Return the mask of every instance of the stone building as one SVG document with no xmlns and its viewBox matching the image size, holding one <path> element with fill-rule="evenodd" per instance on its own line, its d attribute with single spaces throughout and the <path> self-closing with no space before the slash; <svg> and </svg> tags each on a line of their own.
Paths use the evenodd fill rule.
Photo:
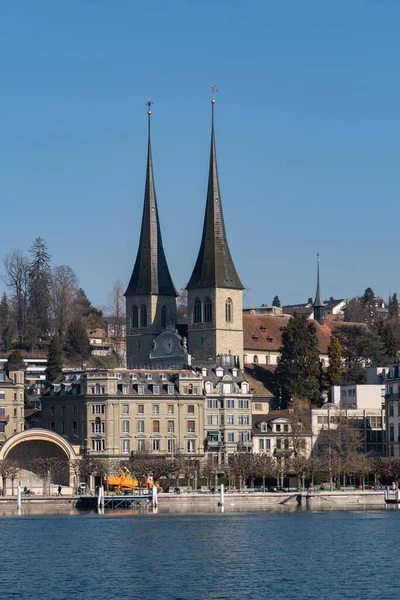
<svg viewBox="0 0 400 600">
<path fill-rule="evenodd" d="M 24 431 L 24 395 L 25 369 L 18 365 L 14 365 L 6 363 L 0 373 L 0 445 L 4 443 L 6 439 L 17 433 Z"/>
<path fill-rule="evenodd" d="M 152 370 L 89 370 L 81 373 L 64 373 L 42 397 L 42 418 L 43 426 L 64 436 L 70 441 L 80 445 L 81 451 L 103 457 L 125 458 L 135 452 L 146 452 L 158 455 L 172 455 L 177 452 L 190 455 L 203 454 L 204 428 L 204 399 L 201 375 L 188 370 L 166 370 L 159 372 Z"/>
</svg>

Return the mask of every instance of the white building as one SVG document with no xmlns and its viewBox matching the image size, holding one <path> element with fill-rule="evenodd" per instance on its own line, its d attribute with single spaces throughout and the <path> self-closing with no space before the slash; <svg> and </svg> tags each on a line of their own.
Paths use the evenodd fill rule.
<svg viewBox="0 0 400 600">
<path fill-rule="evenodd" d="M 338 408 L 347 409 L 366 409 L 381 410 L 385 400 L 385 383 L 380 384 L 362 385 L 332 386 L 332 396 L 333 402 Z"/>
</svg>

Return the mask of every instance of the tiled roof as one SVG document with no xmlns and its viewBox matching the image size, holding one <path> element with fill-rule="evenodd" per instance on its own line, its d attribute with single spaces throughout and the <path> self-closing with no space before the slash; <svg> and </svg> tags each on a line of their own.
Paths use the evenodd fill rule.
<svg viewBox="0 0 400 600">
<path fill-rule="evenodd" d="M 291 317 L 286 315 L 279 316 L 265 315 L 246 315 L 243 315 L 244 345 L 244 351 L 279 351 L 282 345 L 282 334 L 283 330 L 287 325 Z M 328 327 L 322 327 L 315 321 L 313 321 L 316 326 L 319 352 L 326 355 L 330 339 L 330 331 Z"/>
</svg>

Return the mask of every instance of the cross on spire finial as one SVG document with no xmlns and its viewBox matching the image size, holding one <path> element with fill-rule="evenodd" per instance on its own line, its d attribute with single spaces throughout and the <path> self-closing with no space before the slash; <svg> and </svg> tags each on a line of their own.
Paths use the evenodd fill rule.
<svg viewBox="0 0 400 600">
<path fill-rule="evenodd" d="M 317 262 L 319 263 L 320 262 L 320 258 L 318 257 L 320 257 L 320 253 L 318 251 L 317 256 Z"/>
<path fill-rule="evenodd" d="M 151 109 L 151 105 L 152 105 L 155 103 L 149 98 L 147 102 L 146 101 L 146 105 L 148 108 L 148 113 L 146 113 L 150 116 L 152 112 Z"/>
<path fill-rule="evenodd" d="M 212 85 L 211 88 L 212 92 L 212 96 L 211 103 L 213 104 L 215 103 L 215 99 L 214 94 L 219 91 L 218 90 L 215 85 Z"/>
</svg>

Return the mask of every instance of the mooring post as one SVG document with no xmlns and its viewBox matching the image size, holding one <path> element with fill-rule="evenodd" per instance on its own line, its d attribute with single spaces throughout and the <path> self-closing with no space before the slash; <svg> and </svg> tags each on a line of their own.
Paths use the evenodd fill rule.
<svg viewBox="0 0 400 600">
<path fill-rule="evenodd" d="M 18 485 L 17 490 L 17 508 L 20 509 L 21 507 L 22 502 L 21 495 L 21 487 L 22 486 Z"/>
<path fill-rule="evenodd" d="M 224 484 L 221 484 L 220 487 L 220 497 L 219 506 L 223 507 L 224 505 Z"/>
<path fill-rule="evenodd" d="M 155 509 L 158 505 L 158 490 L 156 484 L 154 484 L 152 488 L 152 504 Z"/>
</svg>

